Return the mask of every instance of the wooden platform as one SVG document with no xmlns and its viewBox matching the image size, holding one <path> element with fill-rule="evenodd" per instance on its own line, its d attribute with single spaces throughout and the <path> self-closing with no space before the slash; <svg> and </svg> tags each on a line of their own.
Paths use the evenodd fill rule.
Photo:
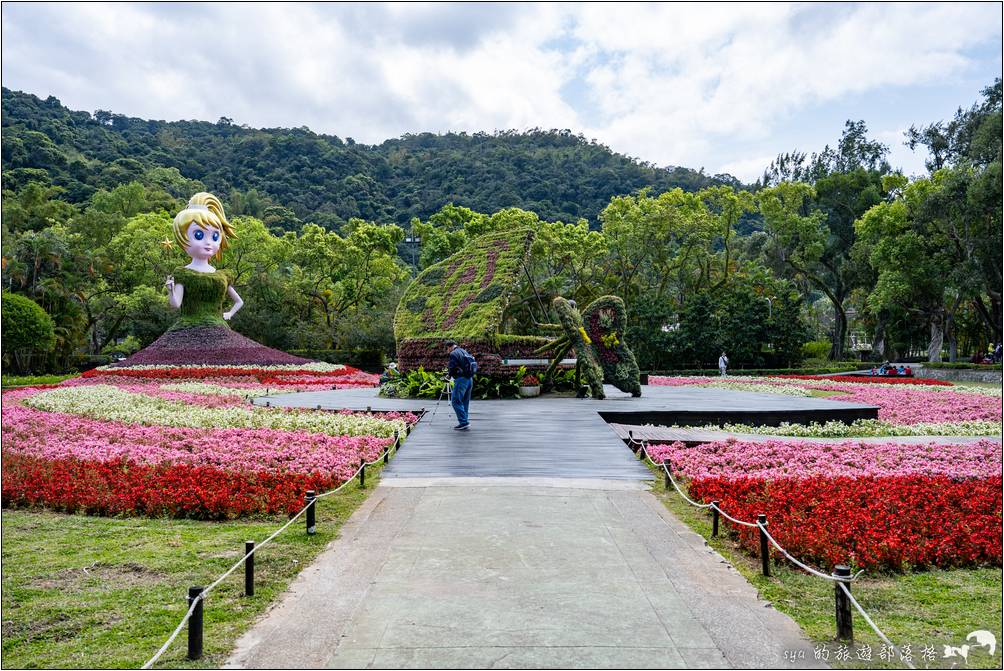
<svg viewBox="0 0 1004 671">
<path fill-rule="evenodd" d="M 255 404 L 329 409 L 425 411 L 425 416 L 413 430 L 401 452 L 384 472 L 384 477 L 526 477 L 619 479 L 642 480 L 653 479 L 649 470 L 639 463 L 607 420 L 629 425 L 639 418 L 656 417 L 658 423 L 675 423 L 657 419 L 688 417 L 706 424 L 705 417 L 726 417 L 728 422 L 759 414 L 771 420 L 781 417 L 807 416 L 834 419 L 876 415 L 877 408 L 812 398 L 689 387 L 644 387 L 644 396 L 636 399 L 607 386 L 608 399 L 602 401 L 549 396 L 535 399 L 472 401 L 470 430 L 462 432 L 452 430 L 457 421 L 447 399 L 438 404 L 434 399 L 380 399 L 375 388 L 307 392 L 256 398 Z"/>
<path fill-rule="evenodd" d="M 632 437 L 637 440 L 659 443 L 681 442 L 690 445 L 726 440 L 730 438 L 750 442 L 782 441 L 786 442 L 843 443 L 885 443 L 892 442 L 905 444 L 912 443 L 957 445 L 990 440 L 1001 442 L 1001 436 L 907 436 L 885 437 L 813 438 L 787 436 L 752 434 L 743 434 L 695 429 L 687 427 L 643 426 L 613 423 L 608 425 L 625 441 Z"/>
</svg>

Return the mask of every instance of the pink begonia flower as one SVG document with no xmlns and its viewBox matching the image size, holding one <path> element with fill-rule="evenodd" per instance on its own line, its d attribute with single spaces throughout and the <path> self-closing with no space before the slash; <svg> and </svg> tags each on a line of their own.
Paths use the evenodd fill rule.
<svg viewBox="0 0 1004 671">
<path fill-rule="evenodd" d="M 690 479 L 713 477 L 735 478 L 748 477 L 771 479 L 851 476 L 856 477 L 874 476 L 941 475 L 959 479 L 982 478 L 1000 474 L 1002 469 L 1002 449 L 1000 443 L 990 440 L 955 445 L 937 444 L 904 444 L 893 441 L 878 443 L 869 442 L 815 443 L 808 441 L 749 441 L 730 439 L 688 447 L 680 442 L 648 446 L 649 454 L 657 463 L 669 458 L 674 471 Z"/>
</svg>

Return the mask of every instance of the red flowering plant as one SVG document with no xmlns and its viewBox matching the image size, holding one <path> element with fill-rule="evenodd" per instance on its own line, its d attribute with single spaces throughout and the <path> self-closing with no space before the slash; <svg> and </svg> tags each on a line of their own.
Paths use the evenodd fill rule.
<svg viewBox="0 0 1004 671">
<path fill-rule="evenodd" d="M 520 382 L 522 386 L 527 387 L 540 386 L 540 381 L 536 375 L 528 374 L 523 376 Z"/>
</svg>

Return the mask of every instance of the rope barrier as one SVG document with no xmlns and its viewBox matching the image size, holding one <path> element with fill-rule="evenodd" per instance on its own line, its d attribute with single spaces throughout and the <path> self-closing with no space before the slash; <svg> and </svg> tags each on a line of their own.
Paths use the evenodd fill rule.
<svg viewBox="0 0 1004 671">
<path fill-rule="evenodd" d="M 663 470 L 678 493 L 687 501 L 696 507 L 713 509 L 730 521 L 748 527 L 757 527 L 760 531 L 779 552 L 792 563 L 812 575 L 834 582 L 843 592 L 854 607 L 879 638 L 895 652 L 909 669 L 916 669 L 910 660 L 903 657 L 899 650 L 879 628 L 852 594 L 847 585 L 858 579 L 865 571 L 861 570 L 852 576 L 846 577 L 826 574 L 800 561 L 791 555 L 768 531 L 765 524 L 747 522 L 735 519 L 726 513 L 718 506 L 713 503 L 709 504 L 698 504 L 684 494 L 665 462 L 659 463 L 652 459 L 646 443 L 629 436 L 629 443 L 637 444 L 647 461 L 654 466 Z"/>
<path fill-rule="evenodd" d="M 909 669 L 915 669 L 914 665 L 900 653 L 899 648 L 893 644 L 875 624 L 863 608 L 855 598 L 845 584 L 838 582 L 837 584 L 867 623 L 881 640 L 895 652 Z"/>
<path fill-rule="evenodd" d="M 355 472 L 338 487 L 316 496 L 311 502 L 304 506 L 284 524 L 253 549 L 242 557 L 197 596 L 193 600 L 187 612 L 167 640 L 155 654 L 143 665 L 140 669 L 150 669 L 166 651 L 175 640 L 191 617 L 200 601 L 204 601 L 207 595 L 242 565 L 250 557 L 273 540 L 290 526 L 306 512 L 317 500 L 337 493 L 357 478 L 364 467 L 378 464 L 383 459 L 382 455 L 372 462 L 362 462 Z M 399 450 L 401 439 L 399 434 L 392 445 L 388 448 L 388 452 L 395 453 Z"/>
</svg>

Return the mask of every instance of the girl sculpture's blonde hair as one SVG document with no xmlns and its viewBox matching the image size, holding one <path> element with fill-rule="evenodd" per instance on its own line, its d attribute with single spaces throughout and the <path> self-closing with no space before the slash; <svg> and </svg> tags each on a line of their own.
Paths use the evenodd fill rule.
<svg viewBox="0 0 1004 671">
<path fill-rule="evenodd" d="M 177 214 L 173 222 L 173 228 L 175 239 L 184 250 L 190 243 L 188 231 L 191 224 L 196 223 L 205 228 L 212 228 L 220 231 L 220 246 L 216 258 L 220 257 L 223 251 L 228 245 L 228 240 L 235 237 L 235 230 L 225 216 L 222 204 L 218 198 L 208 192 L 200 192 L 191 197 L 186 208 Z"/>
</svg>

